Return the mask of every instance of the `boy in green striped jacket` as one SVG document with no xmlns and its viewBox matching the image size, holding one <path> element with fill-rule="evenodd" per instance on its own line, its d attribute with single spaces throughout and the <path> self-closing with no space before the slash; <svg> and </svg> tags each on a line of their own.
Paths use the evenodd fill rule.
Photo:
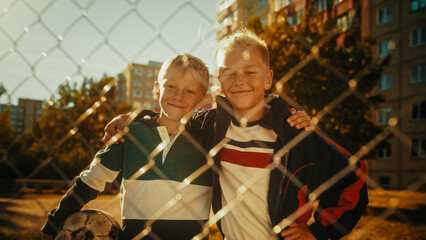
<svg viewBox="0 0 426 240">
<path fill-rule="evenodd" d="M 195 148 L 187 138 L 180 134 L 179 127 L 184 116 L 192 113 L 195 108 L 204 106 L 208 101 L 207 91 L 209 80 L 208 70 L 203 61 L 190 54 L 180 54 L 166 61 L 162 67 L 154 87 L 154 93 L 158 98 L 161 108 L 161 112 L 142 111 L 140 115 L 141 119 L 132 123 L 128 127 L 128 133 L 124 136 L 125 142 L 109 146 L 105 149 L 98 152 L 90 166 L 89 170 L 84 171 L 75 179 L 75 183 L 61 200 L 60 205 L 49 213 L 48 220 L 42 229 L 44 239 L 52 239 L 57 232 L 60 225 L 71 214 L 78 211 L 89 201 L 96 198 L 98 193 L 104 190 L 105 184 L 114 180 L 122 171 L 121 199 L 122 239 L 142 238 L 147 239 L 189 239 L 201 231 L 201 227 L 208 218 L 211 202 L 211 173 L 206 171 L 179 190 L 180 185 L 185 179 L 202 166 L 206 164 L 204 154 Z M 142 231 L 145 229 L 151 229 L 151 231 Z M 173 200 L 178 200 L 172 205 Z"/>
</svg>

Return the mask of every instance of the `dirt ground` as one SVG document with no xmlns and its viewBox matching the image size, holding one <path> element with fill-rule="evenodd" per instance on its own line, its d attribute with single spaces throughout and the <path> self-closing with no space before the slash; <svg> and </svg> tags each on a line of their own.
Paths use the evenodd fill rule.
<svg viewBox="0 0 426 240">
<path fill-rule="evenodd" d="M 426 223 L 405 222 L 389 220 L 384 220 L 378 217 L 372 216 L 363 216 L 358 224 L 351 234 L 344 238 L 346 240 L 360 239 L 367 240 L 388 240 L 392 239 L 405 240 L 419 240 L 426 239 Z"/>
<path fill-rule="evenodd" d="M 18 198 L 13 199 L 4 197 L 0 199 L 0 239 L 6 239 L 10 240 L 19 239 L 42 239 L 39 231 L 46 219 L 47 212 L 58 205 L 61 195 L 22 195 Z M 416 210 L 402 211 L 393 208 L 374 208 L 374 210 L 369 210 L 365 216 L 363 216 L 353 232 L 343 239 L 347 240 L 362 239 L 368 240 L 393 239 L 403 240 L 402 239 L 410 240 L 426 239 L 426 221 L 424 213 L 424 209 L 420 210 L 421 214 Z M 102 195 L 95 200 L 89 203 L 85 208 L 94 209 L 99 209 L 108 212 L 118 220 L 120 219 L 120 209 L 119 200 L 116 196 Z M 378 200 L 383 201 L 382 196 L 375 194 L 371 194 L 372 204 L 376 204 Z M 213 231 L 210 239 L 217 240 L 222 239 L 219 235 Z M 426 205 L 426 198 L 419 198 L 416 204 Z M 408 199 L 417 199 L 412 196 L 407 196 Z M 391 200 L 390 203 L 395 203 L 395 200 Z"/>
<path fill-rule="evenodd" d="M 20 198 L 13 199 L 7 198 L 0 198 L 0 239 L 41 239 L 40 230 L 46 220 L 46 216 L 49 211 L 58 205 L 61 195 L 21 195 Z M 98 209 L 106 212 L 114 216 L 117 220 L 121 219 L 120 214 L 120 206 L 119 199 L 114 196 L 101 195 L 95 200 L 91 202 L 84 207 L 86 209 Z"/>
</svg>

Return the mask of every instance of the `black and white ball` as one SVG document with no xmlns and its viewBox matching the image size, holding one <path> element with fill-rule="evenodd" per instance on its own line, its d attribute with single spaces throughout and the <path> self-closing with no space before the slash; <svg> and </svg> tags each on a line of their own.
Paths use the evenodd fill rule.
<svg viewBox="0 0 426 240">
<path fill-rule="evenodd" d="M 72 215 L 68 217 L 62 226 L 60 231 L 54 240 L 118 240 L 120 236 L 121 229 L 119 224 L 114 218 L 114 217 L 103 211 L 90 209 L 91 210 L 83 210 Z"/>
</svg>

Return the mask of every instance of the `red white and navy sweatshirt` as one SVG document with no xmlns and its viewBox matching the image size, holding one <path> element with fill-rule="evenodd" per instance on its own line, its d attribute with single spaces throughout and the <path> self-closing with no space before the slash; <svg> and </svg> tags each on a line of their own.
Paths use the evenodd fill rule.
<svg viewBox="0 0 426 240">
<path fill-rule="evenodd" d="M 350 153 L 330 140 L 316 132 L 312 132 L 287 152 L 281 159 L 281 170 L 275 168 L 270 172 L 269 187 L 267 195 L 267 201 L 270 219 L 273 227 L 299 210 L 309 202 L 309 196 L 312 192 L 349 166 Z M 308 227 L 316 239 L 338 239 L 350 233 L 359 220 L 368 203 L 366 179 L 366 167 L 364 163 L 357 159 L 356 163 L 353 168 L 328 187 L 316 198 L 319 202 L 318 210 L 314 214 L 315 222 Z M 192 119 L 200 124 L 202 129 L 201 140 L 206 149 L 210 149 L 217 145 L 224 138 L 232 120 L 232 116 L 227 110 L 232 109 L 230 103 L 223 97 L 218 96 L 217 100 L 218 108 L 199 113 Z M 286 120 L 290 115 L 289 106 L 278 96 L 269 96 L 274 99 L 269 103 L 270 109 L 266 115 L 260 121 L 260 126 L 274 131 L 277 135 L 274 153 L 276 153 L 284 146 L 303 131 L 289 126 Z M 213 179 L 213 210 L 216 214 L 222 208 L 222 191 L 219 180 L 219 172 L 214 170 Z M 312 215 L 312 208 L 307 211 L 303 211 L 295 221 L 301 223 L 306 223 Z M 222 150 L 215 155 L 215 165 L 220 168 Z M 278 233 L 277 238 L 283 239 Z M 220 221 L 218 223 L 219 229 L 221 229 Z"/>
</svg>

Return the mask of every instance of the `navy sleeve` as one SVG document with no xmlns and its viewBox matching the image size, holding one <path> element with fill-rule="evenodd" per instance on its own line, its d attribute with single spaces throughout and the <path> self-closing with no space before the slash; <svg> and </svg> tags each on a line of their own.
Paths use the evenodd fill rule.
<svg viewBox="0 0 426 240">
<path fill-rule="evenodd" d="M 98 191 L 91 188 L 87 185 L 78 177 L 75 179 L 75 183 L 67 192 L 62 198 L 58 207 L 50 211 L 47 217 L 47 220 L 41 230 L 44 233 L 50 235 L 56 235 L 59 231 L 61 225 L 66 219 L 69 216 L 76 212 L 80 211 L 82 207 L 90 201 L 97 197 Z"/>
<path fill-rule="evenodd" d="M 348 151 L 327 138 L 317 135 L 321 139 L 319 144 L 322 145 L 324 155 L 327 158 L 322 158 L 320 163 L 321 167 L 318 169 L 323 177 L 322 183 L 326 182 L 338 174 L 342 174 L 341 177 L 319 196 L 319 205 L 318 210 L 315 214 L 315 222 L 309 228 L 310 230 L 317 239 L 339 239 L 351 232 L 358 222 L 368 203 L 367 187 L 366 182 L 367 171 L 365 163 L 360 160 L 353 157 Z"/>
</svg>

